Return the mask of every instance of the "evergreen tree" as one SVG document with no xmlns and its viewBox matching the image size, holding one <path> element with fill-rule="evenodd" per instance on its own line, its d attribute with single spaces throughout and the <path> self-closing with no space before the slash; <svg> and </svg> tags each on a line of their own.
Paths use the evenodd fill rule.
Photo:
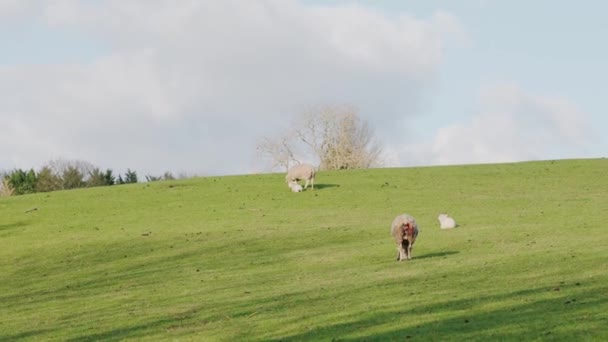
<svg viewBox="0 0 608 342">
<path fill-rule="evenodd" d="M 15 169 L 8 175 L 9 183 L 13 190 L 15 194 L 19 195 L 24 194 L 34 193 L 36 190 L 37 176 L 36 172 L 32 169 L 26 172 L 26 171 L 19 169 Z"/>
<path fill-rule="evenodd" d="M 116 184 L 116 180 L 111 169 L 107 169 L 104 175 L 104 179 L 105 185 L 109 185 L 108 186 Z"/>
<path fill-rule="evenodd" d="M 124 183 L 137 183 L 138 181 L 136 172 L 129 169 L 128 169 L 125 175 Z"/>
</svg>

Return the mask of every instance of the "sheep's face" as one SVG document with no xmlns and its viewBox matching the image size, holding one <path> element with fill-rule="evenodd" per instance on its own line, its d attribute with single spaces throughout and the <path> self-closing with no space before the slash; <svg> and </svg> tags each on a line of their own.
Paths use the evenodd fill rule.
<svg viewBox="0 0 608 342">
<path fill-rule="evenodd" d="M 291 183 L 289 186 L 293 193 L 294 192 L 302 192 L 303 189 L 301 185 L 297 183 Z"/>
<path fill-rule="evenodd" d="M 448 216 L 447 214 L 439 214 L 438 219 L 440 221 L 441 221 L 445 220 Z"/>
</svg>

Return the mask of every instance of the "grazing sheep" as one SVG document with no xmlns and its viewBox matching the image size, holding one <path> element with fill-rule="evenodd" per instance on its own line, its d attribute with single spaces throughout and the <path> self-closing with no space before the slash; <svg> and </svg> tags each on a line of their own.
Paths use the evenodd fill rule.
<svg viewBox="0 0 608 342">
<path fill-rule="evenodd" d="M 292 182 L 294 183 L 289 183 L 289 187 L 290 187 L 292 192 L 302 192 L 303 189 L 301 185 L 296 182 Z"/>
<path fill-rule="evenodd" d="M 446 214 L 442 214 L 439 214 L 438 219 L 440 223 L 440 228 L 443 229 L 451 229 L 456 227 L 456 223 L 454 219 Z"/>
<path fill-rule="evenodd" d="M 300 180 L 304 180 L 306 181 L 305 185 L 303 189 L 306 189 L 310 181 L 311 189 L 315 190 L 314 189 L 314 182 L 315 170 L 313 166 L 309 164 L 300 164 L 292 167 L 288 172 L 285 178 L 288 185 L 288 187 L 292 188 L 291 184 L 296 183 Z"/>
<path fill-rule="evenodd" d="M 403 214 L 396 217 L 393 221 L 391 227 L 391 234 L 395 240 L 398 252 L 397 257 L 397 261 L 410 260 L 412 257 L 412 249 L 417 237 L 419 230 L 415 219 L 411 216 L 407 214 Z"/>
</svg>

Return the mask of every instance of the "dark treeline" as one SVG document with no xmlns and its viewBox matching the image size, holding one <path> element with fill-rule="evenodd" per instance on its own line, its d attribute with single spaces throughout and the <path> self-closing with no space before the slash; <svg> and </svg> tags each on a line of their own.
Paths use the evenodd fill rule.
<svg viewBox="0 0 608 342">
<path fill-rule="evenodd" d="M 0 196 L 6 196 L 17 195 L 90 187 L 119 185 L 124 184 L 135 183 L 139 182 L 137 173 L 128 168 L 126 174 L 114 174 L 113 170 L 109 169 L 103 170 L 88 162 L 76 160 L 54 160 L 43 166 L 40 170 L 36 171 L 33 168 L 28 170 L 18 169 L 0 173 Z M 147 175 L 145 180 L 149 182 L 154 181 L 175 179 L 170 172 L 166 172 L 161 176 L 155 176 Z"/>
</svg>

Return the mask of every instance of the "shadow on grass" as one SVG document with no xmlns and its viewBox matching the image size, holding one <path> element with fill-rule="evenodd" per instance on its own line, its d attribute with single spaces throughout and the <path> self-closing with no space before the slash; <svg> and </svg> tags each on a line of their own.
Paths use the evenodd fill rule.
<svg viewBox="0 0 608 342">
<path fill-rule="evenodd" d="M 571 280 L 557 292 L 553 288 L 537 286 L 517 291 L 507 289 L 488 295 L 472 296 L 471 293 L 484 293 L 478 289 L 473 289 L 462 297 L 414 304 L 407 297 L 399 296 L 388 304 L 375 307 L 372 302 L 367 310 L 356 309 L 345 315 L 314 320 L 309 326 L 298 325 L 278 333 L 257 331 L 249 326 L 248 319 L 266 314 L 272 319 L 292 309 L 313 308 L 332 303 L 318 288 L 308 291 L 289 290 L 289 293 L 268 293 L 258 298 L 246 299 L 253 294 L 242 295 L 245 283 L 230 284 L 242 297 L 237 296 L 229 300 L 207 299 L 204 304 L 195 303 L 175 313 L 175 303 L 181 295 L 167 295 L 163 310 L 152 313 L 145 310 L 136 322 L 127 319 L 108 328 L 68 333 L 64 340 L 77 342 L 86 341 L 119 341 L 127 339 L 179 339 L 180 334 L 192 339 L 206 330 L 224 326 L 227 330 L 235 324 L 223 323 L 233 321 L 242 324 L 238 331 L 229 333 L 237 340 L 267 340 L 281 341 L 358 339 L 375 341 L 432 340 L 545 340 L 549 339 L 574 340 L 580 336 L 589 338 L 608 334 L 605 327 L 608 298 L 606 285 L 590 285 L 588 278 Z M 215 260 L 201 261 L 201 255 L 219 255 L 220 251 L 227 249 L 224 245 L 189 247 L 179 251 L 152 243 L 143 246 L 130 242 L 105 246 L 89 246 L 78 253 L 84 260 L 90 260 L 93 264 L 84 264 L 79 267 L 113 265 L 108 275 L 103 268 L 80 276 L 69 287 L 61 286 L 38 293 L 16 293 L 8 297 L 0 297 L 0 302 L 15 306 L 54 303 L 77 296 L 83 299 L 98 294 L 116 292 L 120 283 L 138 287 L 158 285 L 161 280 L 149 276 L 153 273 L 162 272 L 179 264 L 184 269 L 198 267 L 202 269 L 212 266 L 217 270 L 232 267 L 230 262 L 223 263 Z M 403 279 L 397 278 L 391 281 L 384 280 L 357 288 L 345 285 L 329 296 L 348 301 L 350 297 L 359 298 L 368 292 L 383 288 L 385 296 L 402 293 Z M 108 308 L 95 310 L 95 315 L 81 312 L 79 316 L 61 318 L 65 322 L 76 324 L 84 319 L 91 322 L 123 309 L 118 304 Z M 15 340 L 40 337 L 46 331 L 40 330 L 5 336 L 0 335 L 0 340 Z M 444 251 L 425 254 L 417 258 L 448 257 L 458 251 Z M 152 247 L 158 251 L 163 247 L 170 252 L 148 258 Z M 58 263 L 54 268 L 44 272 L 60 271 L 74 266 Z M 128 250 L 129 257 L 137 258 L 128 264 L 120 264 Z M 58 257 L 58 261 L 72 258 L 71 252 Z M 26 267 L 23 272 L 36 275 L 36 271 Z M 298 320 L 302 315 L 294 314 L 294 320 Z M 67 327 L 54 327 L 58 332 Z"/>
<path fill-rule="evenodd" d="M 42 329 L 40 330 L 34 330 L 16 334 L 12 335 L 0 335 L 0 341 L 17 341 L 23 339 L 31 338 L 42 334 L 47 334 L 53 330 L 49 329 Z"/>
<path fill-rule="evenodd" d="M 314 189 L 315 190 L 322 190 L 328 188 L 336 187 L 340 187 L 340 185 L 338 184 L 316 184 L 315 182 Z"/>
<path fill-rule="evenodd" d="M 418 256 L 414 255 L 413 259 L 425 259 L 430 258 L 445 257 L 459 253 L 458 251 L 447 251 L 443 252 L 439 252 L 431 253 L 420 255 Z"/>
<path fill-rule="evenodd" d="M 76 266 L 82 268 L 115 264 L 130 258 L 135 259 L 130 263 L 103 270 L 103 266 L 95 272 L 85 273 L 76 277 L 65 270 L 75 268 L 59 262 L 53 267 L 46 268 L 44 273 L 55 274 L 64 272 L 66 280 L 53 283 L 53 288 L 18 291 L 11 294 L 0 294 L 0 303 L 3 303 L 3 309 L 14 309 L 18 311 L 22 306 L 46 308 L 51 303 L 74 300 L 77 296 L 83 301 L 89 296 L 94 297 L 100 293 L 108 294 L 121 292 L 128 293 L 132 288 L 158 284 L 159 279 L 151 279 L 150 275 L 173 268 L 178 261 L 190 263 L 192 268 L 201 266 L 201 262 L 196 259 L 201 253 L 200 248 L 190 248 L 183 251 L 179 251 L 155 244 L 150 244 L 156 251 L 164 247 L 168 254 L 161 253 L 158 257 L 151 257 L 151 248 L 132 248 L 137 245 L 131 242 L 123 244 L 108 246 L 108 250 L 98 245 L 92 245 L 75 254 L 68 252 L 57 258 L 63 260 L 73 259 L 76 254 L 83 260 L 88 260 L 87 264 Z M 114 309 L 110 307 L 74 315 L 68 312 L 58 312 L 57 325 L 54 330 L 44 329 L 28 331 L 24 329 L 11 335 L 0 335 L 0 341 L 35 340 L 44 340 L 55 339 L 52 335 L 59 331 L 67 335 L 61 340 L 72 341 L 119 341 L 129 338 L 140 339 L 150 335 L 159 335 L 180 327 L 184 324 L 192 324 L 191 319 L 200 314 L 202 307 L 194 306 L 189 309 L 132 323 L 123 320 L 112 328 L 87 334 L 67 332 L 66 323 L 86 326 L 79 329 L 93 329 L 83 322 L 84 317 L 93 320 L 102 320 L 105 315 L 111 316 Z M 11 276 L 21 278 L 21 282 L 34 282 L 42 272 L 27 266 Z M 119 309 L 123 312 L 129 309 Z M 217 249 L 224 248 L 218 245 Z"/>
<path fill-rule="evenodd" d="M 3 231 L 18 228 L 28 225 L 27 224 L 25 221 L 18 221 L 18 222 L 7 224 L 0 225 L 0 231 Z"/>
<path fill-rule="evenodd" d="M 68 339 L 65 341 L 74 342 L 99 341 L 121 341 L 127 338 L 143 338 L 152 332 L 157 336 L 159 327 L 165 331 L 180 327 L 182 323 L 186 322 L 197 315 L 202 308 L 203 307 L 197 307 L 184 312 L 175 314 L 174 315 L 140 324 L 118 328 L 104 332 Z"/>
<path fill-rule="evenodd" d="M 57 282 L 50 288 L 38 289 L 34 291 L 17 291 L 11 294 L 0 294 L 0 300 L 5 308 L 18 308 L 25 303 L 29 305 L 43 304 L 49 301 L 64 300 L 81 291 L 98 292 L 108 291 L 123 284 L 141 279 L 146 279 L 149 275 L 171 267 L 179 260 L 187 260 L 191 257 L 199 255 L 197 249 L 161 255 L 155 258 L 145 256 L 153 253 L 146 249 L 138 249 L 132 248 L 129 252 L 122 246 L 111 252 L 102 253 L 103 249 L 92 247 L 88 249 L 90 253 L 84 252 L 76 254 L 67 253 L 58 259 L 65 260 L 73 259 L 75 254 L 85 260 L 90 260 L 91 265 L 97 265 L 112 264 L 132 257 L 132 262 L 120 267 L 111 268 L 111 271 L 107 270 L 81 274 L 77 281 L 62 280 Z M 62 261 L 52 266 L 47 266 L 43 272 L 34 268 L 25 268 L 16 273 L 10 275 L 10 277 L 19 279 L 23 282 L 35 282 L 40 273 L 57 274 L 70 274 L 64 269 L 81 268 L 87 268 L 82 265 L 73 265 Z M 103 259 L 95 259 L 95 257 L 100 258 L 99 254 L 103 254 Z M 131 254 L 128 258 L 126 253 Z"/>
<path fill-rule="evenodd" d="M 608 297 L 604 296 L 608 289 L 605 285 L 585 288 L 562 286 L 562 292 L 555 292 L 545 286 L 523 290 L 470 298 L 456 299 L 411 306 L 397 305 L 393 308 L 386 307 L 377 311 L 357 312 L 333 322 L 327 322 L 311 327 L 306 331 L 297 331 L 290 334 L 251 335 L 247 328 L 235 340 L 294 341 L 322 341 L 363 340 L 367 341 L 446 340 L 559 340 L 594 339 L 608 334 L 605 325 L 607 317 L 603 309 L 608 302 Z M 164 338 L 168 339 L 175 338 L 182 328 L 200 330 L 208 322 L 218 321 L 225 317 L 212 317 L 205 314 L 205 306 L 194 306 L 188 310 L 138 323 L 67 339 L 73 342 L 96 341 L 120 341 L 126 339 Z M 313 292 L 300 292 L 292 295 L 283 295 L 241 303 L 244 307 L 237 308 L 234 303 L 226 303 L 226 309 L 234 314 L 242 309 L 244 313 L 261 311 L 276 312 L 278 308 L 284 308 L 286 302 L 299 306 L 314 305 L 314 299 L 306 299 Z M 418 323 L 410 323 L 412 317 L 425 317 Z M 506 304 L 498 307 L 494 304 L 502 302 Z"/>
<path fill-rule="evenodd" d="M 435 340 L 477 340 L 481 341 L 502 340 L 577 340 L 603 340 L 608 334 L 606 326 L 607 316 L 602 309 L 608 302 L 608 297 L 604 296 L 608 288 L 606 286 L 568 294 L 556 292 L 555 297 L 538 300 L 533 299 L 546 292 L 547 288 L 538 288 L 482 297 L 474 299 L 459 299 L 410 308 L 406 307 L 353 316 L 342 322 L 317 326 L 308 331 L 285 336 L 270 338 L 271 341 L 308 341 L 325 340 L 330 341 L 353 340 L 376 341 Z M 408 324 L 408 318 L 420 315 L 431 317 L 436 312 L 452 312 L 449 318 L 432 319 L 420 324 Z M 508 305 L 492 309 L 493 303 L 516 300 L 524 304 Z M 472 309 L 480 307 L 488 308 L 471 313 Z M 370 330 L 380 330 L 380 332 L 365 333 Z"/>
</svg>

